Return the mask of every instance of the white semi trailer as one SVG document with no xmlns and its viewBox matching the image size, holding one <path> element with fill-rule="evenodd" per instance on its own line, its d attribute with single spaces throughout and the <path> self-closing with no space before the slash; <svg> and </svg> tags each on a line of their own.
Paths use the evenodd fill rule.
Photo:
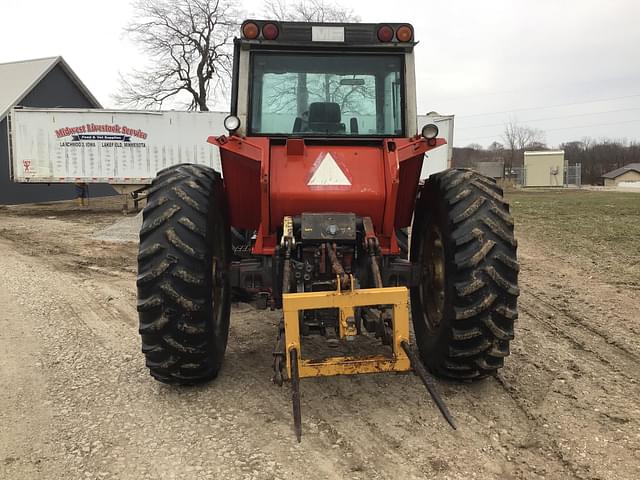
<svg viewBox="0 0 640 480">
<path fill-rule="evenodd" d="M 223 121 L 226 116 L 225 112 L 129 111 L 79 109 L 46 109 L 25 108 L 13 110 L 10 115 L 11 175 L 13 181 L 25 183 L 109 183 L 122 192 L 151 183 L 157 171 L 174 164 L 185 163 L 203 164 L 218 169 L 220 165 L 218 150 L 206 142 L 207 137 L 224 133 Z"/>
<path fill-rule="evenodd" d="M 122 110 L 17 108 L 10 113 L 10 123 L 11 177 L 13 181 L 23 183 L 109 183 L 122 193 L 130 192 L 150 184 L 158 171 L 171 165 L 183 163 L 203 164 L 220 171 L 219 150 L 206 142 L 208 137 L 226 133 L 223 124 L 227 112 L 130 111 Z M 422 178 L 450 167 L 453 141 L 453 116 L 430 115 L 418 116 L 418 126 L 435 122 L 449 145 L 431 151 L 422 171 Z"/>
<path fill-rule="evenodd" d="M 441 115 L 434 112 L 423 116 L 418 115 L 418 126 L 420 129 L 423 125 L 430 124 L 434 124 L 438 126 L 439 132 L 438 136 L 444 138 L 447 142 L 447 144 L 430 151 L 427 155 L 427 159 L 423 162 L 420 178 L 423 180 L 427 178 L 432 174 L 442 171 L 452 166 L 453 151 L 454 119 L 454 115 Z"/>
</svg>

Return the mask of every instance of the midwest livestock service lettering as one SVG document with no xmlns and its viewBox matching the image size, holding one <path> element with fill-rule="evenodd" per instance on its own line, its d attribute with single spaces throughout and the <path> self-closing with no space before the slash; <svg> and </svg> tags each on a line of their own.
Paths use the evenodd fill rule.
<svg viewBox="0 0 640 480">
<path fill-rule="evenodd" d="M 148 135 L 147 133 L 139 129 L 133 129 L 126 126 L 105 124 L 95 124 L 92 123 L 84 125 L 71 127 L 64 127 L 55 131 L 57 138 L 62 138 L 68 136 L 86 133 L 104 132 L 108 133 L 128 135 L 142 139 L 147 139 Z"/>
</svg>

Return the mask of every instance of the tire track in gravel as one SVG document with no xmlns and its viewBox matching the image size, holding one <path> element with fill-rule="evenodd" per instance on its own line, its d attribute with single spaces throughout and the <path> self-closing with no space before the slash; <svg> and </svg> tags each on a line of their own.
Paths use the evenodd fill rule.
<svg viewBox="0 0 640 480">
<path fill-rule="evenodd" d="M 344 446 L 339 455 L 334 455 L 332 436 L 323 437 L 319 428 L 309 428 L 309 421 L 303 410 L 303 444 L 297 444 L 293 432 L 293 422 L 291 414 L 291 401 L 288 387 L 280 388 L 270 382 L 273 342 L 264 338 L 264 334 L 251 335 L 251 343 L 239 341 L 239 337 L 243 337 L 234 321 L 232 313 L 232 330 L 226 357 L 219 377 L 207 386 L 210 390 L 219 391 L 219 378 L 228 377 L 241 382 L 247 395 L 248 406 L 259 410 L 268 420 L 268 428 L 256 435 L 266 436 L 261 448 L 276 457 L 290 456 L 293 451 L 299 463 L 296 474 L 306 471 L 307 478 L 330 478 L 334 477 L 348 478 L 356 471 L 362 470 L 360 465 L 349 462 L 350 458 L 358 458 L 348 444 Z M 275 334 L 276 330 L 275 326 L 266 328 Z M 253 322 L 247 322 L 247 327 L 254 327 Z M 299 468 L 306 463 L 309 470 Z M 289 450 L 284 455 L 282 450 Z M 365 473 L 371 473 L 370 469 Z"/>
<path fill-rule="evenodd" d="M 560 444 L 562 440 L 556 433 L 548 429 L 550 421 L 539 409 L 539 405 L 545 401 L 547 395 L 541 400 L 532 404 L 531 400 L 520 388 L 523 381 L 522 375 L 516 375 L 507 380 L 504 371 L 494 377 L 496 383 L 509 397 L 530 425 L 530 438 L 526 441 L 536 444 L 540 444 L 548 456 L 554 458 L 572 478 L 581 479 L 587 479 L 602 478 L 593 475 L 582 465 L 565 454 L 566 449 Z M 546 347 L 555 350 L 557 346 L 567 342 L 577 354 L 593 353 L 585 345 L 564 332 L 552 323 L 547 321 L 540 315 L 535 313 L 535 309 L 531 308 L 527 296 L 534 296 L 528 289 L 519 298 L 520 317 L 518 321 L 520 325 L 525 322 L 532 321 L 542 326 L 555 336 L 554 340 L 547 343 Z M 535 356 L 524 355 L 519 357 L 520 362 L 519 369 L 523 368 L 522 361 L 534 366 L 538 369 L 544 370 L 545 374 L 552 378 L 557 376 L 557 371 L 545 363 L 545 359 L 538 350 L 534 349 Z M 530 337 L 524 340 L 525 342 L 532 341 Z"/>
<path fill-rule="evenodd" d="M 594 337 L 598 337 L 607 344 L 617 348 L 622 355 L 628 357 L 629 361 L 637 364 L 640 360 L 640 355 L 630 350 L 624 345 L 600 329 L 589 324 L 587 320 L 572 312 L 565 307 L 560 307 L 544 297 L 542 293 L 535 293 L 534 286 L 530 284 L 524 284 L 522 289 L 526 290 L 527 294 L 535 299 L 537 304 L 541 304 L 564 317 L 568 320 L 567 324 L 569 324 L 574 331 L 586 330 L 591 333 Z M 594 338 L 594 343 L 597 342 L 597 338 Z M 624 318 L 618 316 L 621 320 Z"/>
<path fill-rule="evenodd" d="M 568 404 L 573 414 L 573 423 L 580 424 L 586 418 L 593 418 L 600 426 L 598 435 L 616 438 L 616 424 L 638 423 L 638 411 L 629 411 L 628 395 L 636 399 L 638 395 L 638 364 L 633 353 L 611 342 L 599 332 L 583 327 L 582 322 L 575 321 L 576 314 L 567 312 L 546 301 L 540 301 L 542 293 L 524 289 L 519 301 L 520 316 L 519 325 L 535 328 L 526 328 L 525 349 L 519 353 L 518 360 L 523 371 L 542 370 L 541 380 L 545 378 L 549 386 L 546 395 L 537 399 L 530 398 L 531 386 L 524 383 L 523 374 L 512 376 L 507 368 L 496 379 L 535 426 L 535 433 L 545 442 L 545 449 L 567 468 L 575 478 L 636 478 L 633 473 L 619 476 L 619 472 L 603 474 L 600 466 L 587 464 L 575 453 L 587 432 L 573 432 L 564 425 L 561 431 L 549 430 L 550 425 L 557 424 L 559 420 L 553 414 L 566 411 Z M 550 360 L 575 366 L 578 380 L 572 381 L 571 376 L 549 364 Z M 598 385 L 601 393 L 594 392 L 596 398 L 575 396 L 583 388 L 587 385 Z M 554 405 L 559 397 L 565 406 L 560 409 Z M 598 407 L 600 398 L 605 398 L 609 402 Z M 630 445 L 639 443 L 631 438 Z M 614 471 L 624 465 L 616 464 Z M 536 326 L 540 326 L 544 329 L 540 332 Z M 626 449 L 627 456 L 633 451 Z M 526 368 L 523 362 L 532 366 Z"/>
<path fill-rule="evenodd" d="M 325 474 L 331 479 L 331 472 L 341 478 L 392 478 L 395 472 L 405 478 L 422 478 L 424 474 L 406 462 L 406 458 L 383 455 L 385 444 L 379 440 L 371 442 L 366 440 L 367 432 L 358 428 L 355 437 L 351 428 L 346 429 L 362 412 L 343 418 L 337 418 L 330 412 L 345 411 L 346 403 L 353 394 L 342 397 L 333 384 L 337 379 L 310 379 L 302 384 L 303 404 L 303 444 L 297 445 L 293 436 L 290 391 L 287 383 L 282 389 L 270 383 L 272 338 L 268 338 L 268 333 L 276 334 L 276 314 L 250 310 L 243 313 L 242 324 L 237 323 L 241 318 L 232 318 L 232 330 L 226 359 L 220 376 L 242 379 L 245 389 L 256 401 L 251 404 L 271 418 L 270 427 L 273 437 L 284 445 L 297 450 L 309 465 L 326 466 Z M 265 442 L 263 449 L 278 455 L 281 451 Z M 218 389 L 217 380 L 207 386 L 214 391 Z M 275 317 L 265 328 L 265 317 Z M 316 478 L 322 472 L 314 471 L 310 478 Z M 389 460 L 380 465 L 379 456 Z M 374 447 L 373 454 L 366 447 Z M 249 331 L 242 332 L 242 325 Z"/>
<path fill-rule="evenodd" d="M 295 446 L 291 431 L 290 405 L 286 394 L 282 405 L 282 395 L 274 395 L 275 387 L 268 382 L 268 375 L 263 375 L 264 370 L 249 360 L 256 358 L 255 351 L 246 352 L 231 344 L 228 353 L 227 364 L 233 363 L 233 355 L 239 356 L 242 363 L 240 368 L 227 373 L 232 384 L 241 382 L 240 390 L 264 401 L 265 397 L 276 402 L 269 414 L 281 417 L 280 427 L 275 436 L 265 435 L 252 430 L 247 436 L 251 441 L 247 442 L 241 432 L 251 425 L 228 424 L 224 437 L 235 446 L 245 443 L 253 444 L 255 449 L 268 453 L 273 458 L 291 458 L 294 451 L 297 458 L 295 473 L 311 478 L 332 478 L 336 476 L 347 478 L 355 474 L 362 478 L 370 477 L 359 461 L 352 464 L 343 461 L 345 447 L 338 450 L 332 449 L 336 435 L 327 435 L 327 440 L 317 438 L 303 447 Z M 129 318 L 135 309 L 114 308 L 104 302 L 104 290 L 113 291 L 112 277 L 125 278 L 127 274 L 106 276 L 99 272 L 88 272 L 83 268 L 76 285 L 64 278 L 66 303 L 60 307 L 72 313 L 71 318 L 78 322 L 72 336 L 91 335 L 101 346 L 93 345 L 94 353 L 100 356 L 104 348 L 120 356 L 137 358 L 140 349 L 137 333 L 132 336 L 135 340 L 135 348 L 131 348 L 130 342 L 123 342 L 122 338 L 131 338 L 132 323 L 137 325 L 136 320 Z M 230 399 L 236 394 L 221 384 L 221 379 L 204 387 L 203 397 L 222 394 Z M 132 380 L 118 368 L 114 368 L 109 374 L 124 382 L 118 387 L 106 387 L 117 390 Z M 203 403 L 208 403 L 212 413 L 219 411 L 229 412 L 230 408 L 228 404 L 211 403 L 211 398 L 202 398 Z M 185 398 L 180 390 L 151 382 L 151 386 Z M 385 468 L 378 470 L 371 468 L 367 470 L 375 475 L 370 478 L 389 478 L 389 470 Z M 257 347 L 264 351 L 264 358 L 270 361 L 271 340 L 267 348 L 260 348 L 253 337 L 250 347 L 253 351 Z M 92 386 L 82 382 L 73 382 L 74 391 Z M 270 448 L 276 438 L 288 451 L 283 454 L 282 447 Z M 72 355 L 75 363 L 87 361 L 85 356 Z M 56 261 L 55 256 L 48 259 L 46 263 L 55 269 Z M 351 458 L 358 458 L 359 454 L 355 448 L 351 453 Z M 181 403 L 172 405 L 177 411 L 184 407 Z M 232 410 L 233 416 L 240 417 L 242 412 Z M 203 412 L 205 424 L 209 419 L 207 412 Z M 129 310 L 129 315 L 122 315 L 122 310 Z M 155 436 L 159 438 L 165 437 L 156 431 Z M 271 364 L 267 361 L 261 363 L 261 367 Z M 246 382 L 248 376 L 253 378 L 254 382 Z M 243 403 L 231 400 L 231 405 Z M 283 472 L 292 471 L 285 466 Z M 66 274 L 55 273 L 61 278 Z M 145 431 L 149 426 L 140 425 Z M 249 457 L 248 449 L 243 456 Z M 252 407 L 245 402 L 243 407 Z M 149 383 L 149 376 L 143 378 Z M 170 439 L 166 439 L 167 444 L 171 444 Z M 326 452 L 336 452 L 332 456 Z M 228 433 L 238 432 L 235 436 Z M 408 474 L 407 478 L 416 476 Z"/>
<path fill-rule="evenodd" d="M 542 307 L 527 299 L 526 295 L 520 302 L 519 308 L 548 330 L 570 342 L 575 348 L 594 357 L 611 371 L 630 380 L 637 381 L 640 377 L 638 373 L 639 365 L 634 354 L 609 341 L 606 336 L 586 328 L 582 328 L 582 324 L 575 322 L 573 318 L 555 307 L 544 302 Z M 548 320 L 548 310 L 556 311 L 564 321 L 560 327 L 557 322 Z"/>
<path fill-rule="evenodd" d="M 355 377 L 318 379 L 310 379 L 301 385 L 304 391 L 303 404 L 310 425 L 317 425 L 319 430 L 330 439 L 331 447 L 340 454 L 344 445 L 349 448 L 350 453 L 362 463 L 363 469 L 371 471 L 376 478 L 386 478 L 394 471 L 399 478 L 423 478 L 434 473 L 425 463 L 424 455 L 412 455 L 404 440 L 413 437 L 422 438 L 430 429 L 413 421 L 407 422 L 407 418 L 414 420 L 418 414 L 406 404 L 400 402 L 397 395 L 398 391 L 406 387 L 404 379 L 399 376 L 392 375 L 388 385 L 383 389 L 377 389 L 372 393 L 376 380 L 370 376 L 362 378 Z M 377 421 L 387 421 L 387 432 L 377 426 Z M 401 426 L 400 435 L 392 435 L 389 430 L 398 430 L 397 426 Z M 429 445 L 423 445 L 428 452 Z M 449 433 L 440 431 L 445 436 Z"/>
<path fill-rule="evenodd" d="M 540 418 L 529 411 L 526 405 L 522 403 L 520 398 L 508 384 L 498 374 L 495 378 L 497 384 L 503 389 L 527 420 L 534 428 L 532 433 L 537 436 L 543 437 L 547 441 L 546 449 L 557 462 L 569 473 L 575 478 L 580 479 L 590 478 L 584 476 L 581 472 L 581 467 L 563 456 L 561 452 L 561 447 L 556 439 L 544 431 L 543 422 Z"/>
<path fill-rule="evenodd" d="M 131 335 L 131 328 L 89 296 L 77 288 L 69 288 L 69 298 L 64 303 L 60 302 L 60 308 L 74 312 L 68 317 L 77 322 L 72 334 L 75 339 L 89 335 L 98 342 L 84 340 L 87 344 L 91 343 L 95 359 L 104 357 L 102 352 L 105 348 L 121 356 L 129 357 L 133 354 L 139 354 L 138 335 Z M 234 389 L 229 391 L 229 386 L 239 383 L 240 396 L 246 399 L 245 392 L 250 392 L 254 398 L 259 398 L 269 389 L 268 395 L 273 395 L 275 388 L 268 381 L 268 376 L 261 376 L 261 370 L 253 367 L 252 362 L 242 363 L 238 371 L 225 372 L 227 377 L 195 391 L 202 399 L 193 399 L 193 404 L 208 405 L 209 410 L 201 410 L 199 414 L 209 421 L 212 414 L 220 422 L 217 412 L 231 413 L 236 417 L 241 417 L 243 412 L 230 406 L 241 405 L 251 412 L 251 405 L 243 404 L 242 398 L 232 399 L 239 393 Z M 347 466 L 342 470 L 336 470 L 336 465 L 330 460 L 325 459 L 325 447 L 329 449 L 330 445 L 300 447 L 296 446 L 290 431 L 290 418 L 281 424 L 286 425 L 285 432 L 281 431 L 279 441 L 288 449 L 303 450 L 298 456 L 297 474 L 318 478 L 346 477 L 352 470 Z M 227 423 L 223 439 L 230 441 L 237 453 L 242 450 L 241 445 L 246 445 L 244 453 L 237 456 L 248 458 L 252 450 L 271 451 L 273 458 L 291 458 L 291 452 L 287 451 L 284 455 L 281 449 L 263 448 L 273 442 L 274 438 L 266 428 L 263 433 L 255 431 L 252 422 L 240 422 L 233 424 Z M 180 398 L 189 397 L 190 390 L 164 386 L 151 381 L 143 369 L 144 383 Z M 228 363 L 233 363 L 233 355 L 239 355 L 244 360 L 254 358 L 251 352 L 238 351 L 238 347 L 230 347 Z M 109 373 L 119 379 L 124 377 L 116 366 L 108 363 L 106 369 L 113 368 Z M 94 364 L 90 364 L 85 356 L 78 357 L 70 355 L 85 363 L 84 368 L 97 368 Z M 79 380 L 71 385 L 74 390 L 91 386 Z M 206 397 L 221 394 L 228 399 L 221 403 Z M 192 401 L 185 404 L 173 402 L 172 409 L 178 411 L 186 405 L 192 405 Z M 65 345 L 63 329 L 59 329 L 59 344 Z M 131 347 L 131 342 L 122 342 L 126 338 L 135 338 L 135 351 Z M 247 373 L 251 373 L 256 382 L 246 382 Z M 132 378 L 127 378 L 119 388 L 126 387 Z M 64 281 L 65 287 L 73 287 L 70 282 Z M 277 412 L 283 409 L 279 406 L 271 411 Z M 266 348 L 266 355 L 270 357 L 270 349 Z M 304 450 L 310 450 L 312 454 L 308 455 Z M 170 439 L 166 439 L 168 445 L 172 444 Z M 305 463 L 314 467 L 305 468 Z M 114 385 L 107 388 L 119 389 Z M 324 472 L 319 466 L 325 465 Z M 93 286 L 94 290 L 98 284 L 94 282 Z"/>
<path fill-rule="evenodd" d="M 342 468 L 340 475 L 344 478 L 390 478 L 394 472 L 404 478 L 422 478 L 426 473 L 407 463 L 406 457 L 391 451 L 380 437 L 368 441 L 372 434 L 360 420 L 368 415 L 367 410 L 369 403 L 379 401 L 380 391 L 368 398 L 368 391 L 359 392 L 357 387 L 346 392 L 340 386 L 349 379 L 305 379 L 301 384 L 303 417 L 303 444 L 300 448 L 304 449 L 308 458 L 320 463 L 326 462 Z M 252 311 L 243 316 L 243 321 L 251 331 L 251 344 L 235 346 L 233 340 L 242 335 L 232 317 L 233 330 L 229 346 L 229 353 L 242 359 L 239 375 L 250 380 L 248 387 L 251 391 L 265 393 L 261 400 L 264 408 L 270 411 L 277 423 L 276 427 L 286 443 L 295 443 L 292 426 L 290 389 L 288 383 L 281 389 L 268 381 L 271 371 L 271 351 L 273 340 L 266 345 L 265 333 L 272 332 L 275 338 L 278 313 L 267 313 Z M 351 401 L 357 396 L 360 401 L 361 411 L 351 408 Z M 259 334 L 261 346 L 256 344 L 255 332 L 261 327 L 265 330 Z M 265 316 L 274 317 L 272 324 L 265 329 Z M 242 351 L 244 346 L 250 346 L 251 352 Z M 225 364 L 230 363 L 227 357 Z"/>
<path fill-rule="evenodd" d="M 361 472 L 363 478 L 425 478 L 450 469 L 460 475 L 471 475 L 475 472 L 485 470 L 485 464 L 490 462 L 493 469 L 509 468 L 507 454 L 492 452 L 479 460 L 471 453 L 459 462 L 452 453 L 464 449 L 472 450 L 479 444 L 492 444 L 486 439 L 489 429 L 481 424 L 489 421 L 491 409 L 487 412 L 474 408 L 474 413 L 480 417 L 480 422 L 465 424 L 461 434 L 452 432 L 440 417 L 418 378 L 410 374 L 400 375 L 379 374 L 370 376 L 306 379 L 302 382 L 303 444 L 313 443 L 312 451 L 324 452 L 324 456 L 337 465 L 345 461 L 345 457 L 359 460 L 348 464 L 353 470 L 352 475 Z M 270 384 L 265 388 L 265 379 L 270 372 L 265 367 L 270 360 L 256 343 L 255 330 L 264 319 L 263 312 L 254 312 L 243 318 L 251 334 L 251 352 L 241 352 L 241 357 L 250 363 L 241 367 L 243 377 L 251 379 L 250 390 L 269 392 Z M 293 441 L 289 388 L 287 384 L 276 398 L 262 399 L 276 418 L 287 442 Z M 462 418 L 471 404 L 482 405 L 482 395 L 475 396 L 472 385 L 445 384 L 447 391 L 444 396 L 453 402 Z M 508 406 L 512 399 L 495 388 L 489 387 L 487 393 L 492 395 L 492 402 L 501 403 L 506 426 L 516 416 L 517 406 Z M 233 339 L 240 334 L 232 318 L 233 329 L 230 347 L 234 359 L 237 354 Z M 493 478 L 492 472 L 488 471 L 485 478 Z M 526 416 L 514 423 L 526 422 Z M 262 338 L 258 341 L 264 346 L 267 342 Z M 271 331 L 276 332 L 274 319 Z"/>
<path fill-rule="evenodd" d="M 522 270 L 520 282 L 523 292 L 529 293 L 540 303 L 545 303 L 551 308 L 560 312 L 593 333 L 604 337 L 607 343 L 614 344 L 632 355 L 637 362 L 640 357 L 640 344 L 637 340 L 640 335 L 640 326 L 638 314 L 640 310 L 640 298 L 634 290 L 620 288 L 613 279 L 595 270 L 593 265 L 589 264 L 583 267 L 578 257 L 541 249 L 540 244 L 534 244 L 525 237 L 520 243 L 522 248 L 520 258 Z"/>
<path fill-rule="evenodd" d="M 50 324 L 38 326 L 43 339 L 47 338 L 46 329 L 55 327 L 54 344 L 48 347 L 50 392 L 58 405 L 58 411 L 54 417 L 59 439 L 70 457 L 69 478 L 83 475 L 89 478 L 98 478 L 98 466 L 90 455 L 94 439 L 98 438 L 101 445 L 116 441 L 127 446 L 128 469 L 116 467 L 111 472 L 120 478 L 145 478 L 169 475 L 176 471 L 176 465 L 168 464 L 161 450 L 150 449 L 150 439 L 168 449 L 175 445 L 178 438 L 187 439 L 203 433 L 190 431 L 194 422 L 200 425 L 208 425 L 212 432 L 225 433 L 207 442 L 214 453 L 227 453 L 231 461 L 220 460 L 219 471 L 227 478 L 244 478 L 247 469 L 236 466 L 235 460 L 254 458 L 259 446 L 252 436 L 243 434 L 236 426 L 243 413 L 234 403 L 224 405 L 224 415 L 217 417 L 215 409 L 208 409 L 210 399 L 193 399 L 194 394 L 199 397 L 209 397 L 204 389 L 169 393 L 170 408 L 159 416 L 157 399 L 149 409 L 144 400 L 154 399 L 154 391 L 163 391 L 163 386 L 155 385 L 149 390 L 150 381 L 140 375 L 146 373 L 126 360 L 122 352 L 130 351 L 132 335 L 121 336 L 119 329 L 112 331 L 112 339 L 120 339 L 121 343 L 103 341 L 110 330 L 105 322 L 86 321 L 87 313 L 85 308 L 74 312 L 71 306 L 81 299 L 76 294 L 66 298 L 66 293 L 73 290 L 73 282 L 63 276 L 56 279 L 65 289 L 64 293 L 53 289 L 44 282 L 28 281 L 29 277 L 47 277 L 52 273 L 19 254 L 13 254 L 11 258 L 12 270 L 22 278 L 21 292 L 34 302 L 26 306 L 35 317 L 41 315 L 40 295 L 56 299 L 56 307 L 65 314 L 49 314 Z M 264 456 L 257 458 L 250 470 L 270 471 Z M 92 415 L 97 415 L 99 432 L 88 432 L 86 423 Z M 115 415 L 108 424 L 99 419 L 105 416 Z M 113 430 L 115 424 L 128 434 L 123 438 L 121 431 Z M 105 397 L 120 405 L 104 403 Z M 10 290 L 12 296 L 17 294 L 14 284 Z M 185 397 L 196 401 L 186 403 L 182 401 Z M 185 473 L 190 465 L 183 465 Z"/>
<path fill-rule="evenodd" d="M 522 311 L 510 357 L 497 379 L 462 385 L 439 382 L 441 390 L 462 428 L 452 433 L 438 415 L 418 379 L 405 374 L 303 380 L 303 444 L 295 444 L 289 388 L 278 389 L 269 382 L 276 314 L 253 310 L 236 311 L 224 367 L 214 383 L 186 390 L 158 384 L 149 377 L 141 356 L 135 311 L 135 272 L 114 270 L 128 258 L 131 248 L 111 248 L 100 261 L 106 269 L 78 259 L 100 244 L 83 239 L 85 225 L 50 222 L 56 232 L 41 228 L 37 218 L 24 219 L 32 243 L 14 243 L 9 250 L 26 253 L 25 262 L 32 271 L 15 269 L 46 284 L 54 279 L 60 286 L 50 292 L 55 297 L 63 295 L 55 314 L 44 320 L 39 335 L 47 335 L 48 373 L 58 410 L 69 411 L 53 423 L 66 457 L 51 460 L 69 468 L 68 478 L 103 478 L 97 475 L 106 468 L 109 474 L 104 478 L 479 478 L 640 479 L 640 412 L 637 404 L 637 352 L 632 347 L 638 335 L 629 313 L 637 299 L 618 309 L 605 310 L 628 293 L 608 298 L 609 290 L 599 289 L 593 297 L 572 296 L 573 287 L 580 288 L 577 273 L 549 270 L 549 260 L 522 243 Z M 592 321 L 584 316 L 593 303 L 601 301 L 605 312 L 611 315 L 611 336 L 603 313 Z M 70 381 L 71 368 L 88 377 Z M 565 282 L 566 287 L 556 288 L 551 284 Z M 94 452 L 93 441 L 104 445 Z M 13 242 L 20 242 L 21 235 L 10 237 Z M 60 254 L 52 246 L 63 246 Z"/>
<path fill-rule="evenodd" d="M 150 433 L 158 445 L 174 448 L 173 434 L 195 441 L 194 435 L 183 432 L 194 422 L 210 427 L 210 432 L 222 433 L 221 439 L 212 439 L 201 429 L 196 433 L 203 436 L 207 447 L 225 453 L 230 442 L 234 450 L 233 458 L 248 457 L 257 451 L 269 458 L 288 460 L 276 464 L 279 471 L 311 478 L 423 478 L 450 469 L 457 476 L 484 470 L 484 478 L 498 478 L 502 467 L 469 460 L 474 454 L 468 454 L 466 462 L 448 461 L 460 447 L 472 452 L 477 444 L 484 444 L 486 433 L 481 425 L 470 428 L 462 439 L 452 434 L 442 422 L 418 379 L 411 376 L 389 376 L 388 380 L 376 380 L 372 377 L 344 379 L 319 379 L 303 382 L 305 426 L 304 446 L 295 445 L 291 430 L 290 397 L 287 390 L 278 391 L 268 381 L 272 340 L 266 337 L 277 330 L 271 325 L 264 326 L 264 312 L 251 312 L 252 321 L 236 319 L 228 354 L 221 377 L 214 383 L 193 391 L 182 391 L 154 383 L 138 363 L 139 341 L 128 315 L 136 313 L 131 306 L 125 315 L 104 301 L 104 285 L 111 293 L 113 277 L 82 274 L 78 281 L 72 281 L 67 273 L 41 273 L 43 277 L 55 276 L 65 286 L 64 301 L 60 306 L 76 324 L 72 330 L 58 332 L 58 341 L 62 346 L 70 336 L 74 339 L 67 347 L 82 350 L 82 345 L 93 344 L 91 354 L 63 350 L 62 354 L 76 366 L 102 372 L 109 381 L 72 381 L 73 391 L 92 396 L 89 389 L 98 387 L 108 392 L 121 391 L 120 398 L 128 399 L 129 406 L 121 408 L 129 415 L 144 408 L 140 401 L 153 392 L 148 419 L 133 422 L 139 432 L 134 438 L 126 438 L 101 423 L 96 427 L 108 430 L 111 443 L 127 445 L 131 451 L 125 458 L 125 462 L 142 461 L 138 456 L 146 443 L 138 435 Z M 73 433 L 62 437 L 70 457 L 86 446 L 82 443 L 94 437 Z M 130 473 L 143 476 L 148 469 L 174 471 L 175 467 L 157 458 L 158 466 L 150 466 L 153 455 L 134 467 Z M 90 408 L 85 399 L 64 393 L 64 405 L 69 410 Z M 462 387 L 456 387 L 454 400 L 460 403 L 462 412 L 468 396 Z M 94 467 L 90 459 L 81 459 L 75 468 L 91 472 Z M 62 369 L 55 373 L 56 385 L 69 384 Z M 232 475 L 235 469 L 219 458 L 221 473 Z M 507 464 L 508 460 L 502 455 L 490 453 L 493 463 Z M 60 431 L 78 432 L 80 427 L 72 421 Z M 257 414 L 274 418 L 266 429 Z M 120 367 L 108 358 L 131 358 Z M 48 271 L 31 258 L 35 270 Z M 423 400 L 410 406 L 407 397 Z M 162 412 L 173 412 L 170 419 L 165 419 Z M 118 474 L 126 477 L 126 471 L 119 467 Z M 423 424 L 414 421 L 426 414 Z M 46 264 L 56 268 L 53 257 Z M 380 383 L 385 384 L 386 392 L 380 392 Z M 264 461 L 258 460 L 256 467 L 263 466 Z M 393 394 L 402 393 L 402 401 Z M 481 422 L 487 421 L 483 412 Z M 57 386 L 56 394 L 63 395 Z"/>
<path fill-rule="evenodd" d="M 236 417 L 250 417 L 233 424 L 228 424 L 224 437 L 227 441 L 233 439 L 231 445 L 247 444 L 247 448 L 262 452 L 275 459 L 287 458 L 294 461 L 296 474 L 311 478 L 331 478 L 337 476 L 346 478 L 353 469 L 340 458 L 327 458 L 326 452 L 330 451 L 330 445 L 313 445 L 297 446 L 291 432 L 291 421 L 287 402 L 283 408 L 281 395 L 277 395 L 278 389 L 270 383 L 264 367 L 270 363 L 270 348 L 261 348 L 255 340 L 263 340 L 261 335 L 259 339 L 252 337 L 252 343 L 231 343 L 227 355 L 227 365 L 217 380 L 197 388 L 202 398 L 193 400 L 209 406 L 209 411 L 203 410 L 201 414 L 207 418 L 220 412 L 233 412 Z M 160 385 L 150 380 L 153 385 L 179 396 L 190 389 Z M 256 429 L 261 422 L 249 419 L 257 414 L 263 418 L 270 417 L 269 428 Z M 222 397 L 223 401 L 211 401 L 210 396 Z M 176 404 L 171 409 L 180 409 L 184 405 Z M 290 471 L 291 465 L 283 467 L 283 472 Z M 232 337 L 237 337 L 237 331 L 232 333 Z M 238 410 L 231 408 L 233 404 Z M 280 422 L 274 423 L 279 418 Z"/>
<path fill-rule="evenodd" d="M 378 461 L 385 466 L 384 471 L 397 471 L 396 462 L 401 466 L 409 459 L 419 470 L 419 474 L 403 478 L 423 478 L 451 471 L 461 478 L 483 472 L 484 478 L 502 478 L 520 472 L 518 478 L 531 478 L 537 469 L 545 465 L 550 470 L 572 474 L 563 461 L 556 461 L 552 458 L 536 458 L 536 454 L 510 446 L 504 451 L 498 444 L 510 441 L 515 437 L 526 437 L 532 427 L 527 416 L 521 414 L 519 404 L 490 379 L 475 385 L 454 385 L 443 382 L 447 391 L 445 395 L 451 408 L 457 411 L 460 427 L 459 432 L 452 432 L 440 417 L 419 380 L 411 375 L 379 376 L 317 379 L 302 391 L 313 389 L 312 398 L 317 394 L 322 401 L 326 400 L 329 405 L 339 415 L 327 417 L 327 405 L 323 410 L 317 406 L 323 402 L 303 403 L 303 417 L 322 424 L 341 443 L 367 445 L 368 449 L 362 449 L 363 458 L 375 456 L 375 446 L 387 447 L 380 450 Z M 514 458 L 526 455 L 527 460 L 514 465 Z M 499 405 L 500 416 L 495 418 L 495 405 Z M 500 440 L 493 439 L 498 431 L 502 431 Z M 488 426 L 497 422 L 494 428 Z M 531 468 L 530 463 L 538 464 Z M 516 430 L 509 433 L 506 429 Z"/>
</svg>

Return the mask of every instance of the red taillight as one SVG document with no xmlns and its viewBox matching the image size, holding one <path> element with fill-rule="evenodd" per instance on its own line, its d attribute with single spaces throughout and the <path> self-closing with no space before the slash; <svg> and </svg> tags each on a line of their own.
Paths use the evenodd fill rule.
<svg viewBox="0 0 640 480">
<path fill-rule="evenodd" d="M 402 25 L 397 29 L 396 33 L 396 37 L 399 42 L 407 42 L 411 41 L 413 37 L 413 33 L 412 28 L 408 25 Z"/>
<path fill-rule="evenodd" d="M 387 25 L 384 25 L 379 27 L 377 34 L 378 38 L 381 42 L 389 42 L 393 40 L 394 32 L 394 31 L 391 27 Z"/>
<path fill-rule="evenodd" d="M 267 23 L 263 26 L 262 31 L 262 33 L 265 40 L 274 40 L 278 37 L 279 33 L 279 30 L 276 24 L 272 23 Z"/>
<path fill-rule="evenodd" d="M 244 37 L 248 39 L 256 39 L 259 34 L 259 30 L 258 25 L 252 22 L 246 22 L 242 27 L 242 32 Z"/>
</svg>

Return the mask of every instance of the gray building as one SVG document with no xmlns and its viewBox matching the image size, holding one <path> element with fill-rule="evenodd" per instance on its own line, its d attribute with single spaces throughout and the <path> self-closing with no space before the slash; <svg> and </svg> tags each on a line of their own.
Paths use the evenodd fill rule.
<svg viewBox="0 0 640 480">
<path fill-rule="evenodd" d="M 501 161 L 480 161 L 476 163 L 475 170 L 483 175 L 496 179 L 500 179 L 504 177 L 504 161 L 500 160 Z"/>
<path fill-rule="evenodd" d="M 75 195 L 74 185 L 17 184 L 11 181 L 10 174 L 8 115 L 14 106 L 37 107 L 59 107 L 102 108 L 100 104 L 61 57 L 46 58 L 0 64 L 0 204 L 14 204 L 73 199 Z M 109 185 L 90 185 L 90 196 L 102 196 L 116 194 Z"/>
<path fill-rule="evenodd" d="M 631 163 L 622 167 L 606 173 L 602 175 L 605 186 L 616 186 L 619 184 L 623 184 L 626 182 L 640 182 L 640 163 Z"/>
</svg>

